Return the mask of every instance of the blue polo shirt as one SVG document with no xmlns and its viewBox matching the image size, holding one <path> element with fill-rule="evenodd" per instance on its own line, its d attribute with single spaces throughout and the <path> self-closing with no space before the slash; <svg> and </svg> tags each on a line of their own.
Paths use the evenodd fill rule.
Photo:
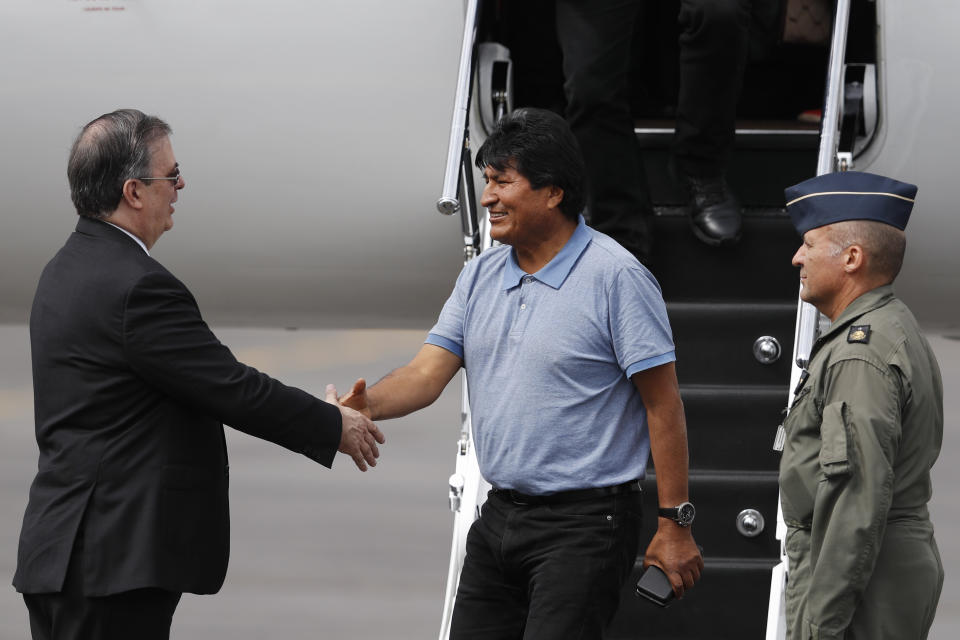
<svg viewBox="0 0 960 640">
<path fill-rule="evenodd" d="M 481 473 L 493 486 L 539 495 L 575 489 L 616 485 L 643 476 L 650 448 L 645 408 L 630 378 L 636 372 L 675 361 L 672 335 L 659 286 L 652 274 L 613 239 L 586 226 L 582 217 L 574 233 L 562 250 L 536 274 L 527 274 L 518 266 L 511 246 L 489 249 L 466 265 L 426 342 L 445 348 L 463 359 L 467 375 L 474 436 Z"/>
</svg>

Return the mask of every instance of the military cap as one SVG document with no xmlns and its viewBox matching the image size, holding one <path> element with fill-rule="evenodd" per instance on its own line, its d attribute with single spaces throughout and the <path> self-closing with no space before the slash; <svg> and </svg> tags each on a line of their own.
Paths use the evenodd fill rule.
<svg viewBox="0 0 960 640">
<path fill-rule="evenodd" d="M 812 229 L 847 220 L 871 220 L 881 222 L 903 230 L 909 218 L 917 191 L 917 186 L 870 173 L 848 171 L 821 175 L 787 188 L 785 192 L 787 210 L 796 229 L 801 235 Z"/>
</svg>

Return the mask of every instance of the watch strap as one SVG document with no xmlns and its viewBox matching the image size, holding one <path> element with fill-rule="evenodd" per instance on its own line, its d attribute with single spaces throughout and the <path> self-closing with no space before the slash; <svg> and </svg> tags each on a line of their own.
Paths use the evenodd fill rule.
<svg viewBox="0 0 960 640">
<path fill-rule="evenodd" d="M 672 520 L 682 527 L 687 527 L 691 525 L 695 517 L 695 509 L 692 503 L 686 501 L 674 507 L 670 508 L 658 507 L 658 516 Z"/>
</svg>

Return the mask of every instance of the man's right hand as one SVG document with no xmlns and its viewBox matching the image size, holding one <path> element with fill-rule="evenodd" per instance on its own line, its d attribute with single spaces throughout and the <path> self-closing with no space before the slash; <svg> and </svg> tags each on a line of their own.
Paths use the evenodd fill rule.
<svg viewBox="0 0 960 640">
<path fill-rule="evenodd" d="M 379 450 L 377 445 L 385 443 L 385 437 L 376 425 L 364 414 L 340 403 L 337 398 L 336 388 L 332 385 L 326 385 L 326 401 L 337 406 L 341 410 L 342 420 L 342 433 L 338 451 L 350 456 L 354 461 L 360 471 L 366 471 L 369 466 L 376 466 L 379 455 Z"/>
<path fill-rule="evenodd" d="M 366 382 L 364 378 L 359 378 L 354 384 L 350 392 L 339 398 L 339 402 L 344 406 L 354 409 L 362 413 L 369 418 L 372 415 L 366 390 Z"/>
</svg>

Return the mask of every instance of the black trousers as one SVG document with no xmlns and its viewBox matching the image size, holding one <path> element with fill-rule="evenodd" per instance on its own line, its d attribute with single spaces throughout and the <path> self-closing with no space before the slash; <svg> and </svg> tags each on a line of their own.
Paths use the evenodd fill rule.
<svg viewBox="0 0 960 640">
<path fill-rule="evenodd" d="M 726 159 L 734 143 L 736 106 L 739 98 L 748 50 L 750 15 L 752 0 L 681 0 L 679 19 L 681 29 L 680 42 L 680 79 L 674 152 L 679 168 L 687 173 L 702 177 L 722 176 Z"/>
<path fill-rule="evenodd" d="M 519 505 L 492 491 L 479 517 L 468 533 L 465 558 L 452 619 L 450 640 L 584 640 L 601 638 L 618 606 L 620 591 L 635 562 L 641 518 L 641 493 L 633 493 L 554 505 Z"/>
<path fill-rule="evenodd" d="M 591 191 L 590 214 L 592 227 L 612 236 L 635 253 L 649 255 L 651 239 L 649 229 L 650 201 L 635 136 L 629 101 L 629 73 L 631 42 L 641 0 L 556 0 L 556 30 L 562 54 L 567 120 L 579 142 L 585 158 Z M 734 138 L 736 105 L 740 92 L 747 53 L 751 0 L 680 0 L 680 77 L 674 154 L 680 170 L 700 177 L 721 175 Z"/>
<path fill-rule="evenodd" d="M 565 116 L 581 148 L 587 169 L 589 199 L 588 206 L 591 226 L 611 236 L 635 254 L 649 255 L 652 241 L 647 223 L 651 208 L 630 108 L 629 76 L 634 25 L 640 6 L 640 0 L 556 0 L 556 36 L 561 49 L 566 105 Z"/>
<path fill-rule="evenodd" d="M 60 593 L 38 594 L 23 594 L 29 613 L 32 640 L 168 640 L 173 616 L 182 594 L 155 588 L 144 588 L 102 597 L 88 597 L 83 594 L 82 538 L 74 546 L 63 589 Z"/>
</svg>

